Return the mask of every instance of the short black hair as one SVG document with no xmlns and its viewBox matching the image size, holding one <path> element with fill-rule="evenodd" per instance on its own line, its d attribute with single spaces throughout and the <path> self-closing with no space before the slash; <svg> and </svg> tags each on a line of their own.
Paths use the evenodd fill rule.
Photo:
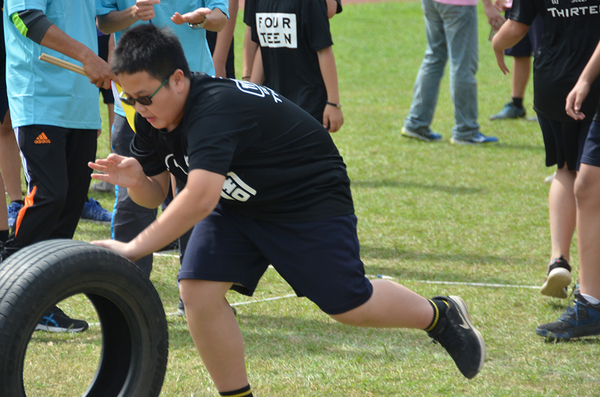
<svg viewBox="0 0 600 397">
<path fill-rule="evenodd" d="M 114 51 L 111 66 L 112 71 L 117 75 L 122 73 L 131 74 L 144 71 L 157 80 L 161 81 L 167 78 L 178 69 L 182 70 L 186 78 L 192 76 L 182 47 L 178 39 L 169 28 L 158 28 L 152 24 L 140 24 L 124 32 Z"/>
</svg>

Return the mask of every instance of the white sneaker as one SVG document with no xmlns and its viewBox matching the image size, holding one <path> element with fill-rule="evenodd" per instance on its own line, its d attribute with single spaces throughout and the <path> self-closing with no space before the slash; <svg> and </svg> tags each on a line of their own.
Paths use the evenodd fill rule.
<svg viewBox="0 0 600 397">
<path fill-rule="evenodd" d="M 90 188 L 91 191 L 97 192 L 101 192 L 105 193 L 114 192 L 115 188 L 115 186 L 105 181 L 100 181 L 100 182 L 93 184 Z"/>
</svg>

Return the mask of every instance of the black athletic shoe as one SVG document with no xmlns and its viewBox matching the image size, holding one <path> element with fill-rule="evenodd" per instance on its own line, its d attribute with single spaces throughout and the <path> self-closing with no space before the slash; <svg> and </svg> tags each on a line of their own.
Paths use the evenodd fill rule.
<svg viewBox="0 0 600 397">
<path fill-rule="evenodd" d="M 45 314 L 36 326 L 35 330 L 42 330 L 50 332 L 82 332 L 88 329 L 88 322 L 81 320 L 73 319 L 69 317 L 60 309 L 55 305 L 50 311 Z"/>
<path fill-rule="evenodd" d="M 440 316 L 438 323 L 433 330 L 429 331 L 428 335 L 443 346 L 448 352 L 461 372 L 466 378 L 470 379 L 476 376 L 483 366 L 485 358 L 485 343 L 482 336 L 478 330 L 474 328 L 470 321 L 470 317 L 465 303 L 460 297 L 454 296 L 435 296 L 432 301 L 443 300 L 448 306 L 446 312 Z"/>
<path fill-rule="evenodd" d="M 536 328 L 536 334 L 544 337 L 550 340 L 567 340 L 580 337 L 600 335 L 600 304 L 593 305 L 586 301 L 581 295 L 578 289 L 575 292 L 575 299 L 572 306 L 567 309 L 556 322 L 541 325 Z"/>
</svg>

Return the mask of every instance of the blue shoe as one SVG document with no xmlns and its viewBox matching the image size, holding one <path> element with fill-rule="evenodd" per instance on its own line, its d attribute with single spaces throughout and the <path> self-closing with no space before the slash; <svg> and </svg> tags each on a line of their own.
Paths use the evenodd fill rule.
<svg viewBox="0 0 600 397">
<path fill-rule="evenodd" d="M 567 309 L 556 322 L 541 325 L 536 328 L 536 334 L 551 340 L 555 340 L 559 341 L 588 336 L 600 335 L 600 305 L 593 305 L 586 301 L 584 297 L 576 290 L 573 306 Z"/>
<path fill-rule="evenodd" d="M 13 229 L 15 225 L 16 221 L 16 219 L 20 210 L 23 206 L 22 204 L 15 202 L 11 202 L 11 204 L 7 206 L 8 219 L 8 223 L 9 229 Z"/>
<path fill-rule="evenodd" d="M 524 107 L 520 108 L 515 106 L 512 102 L 508 102 L 499 113 L 494 115 L 490 116 L 490 120 L 514 119 L 522 118 L 526 116 L 526 111 Z"/>
<path fill-rule="evenodd" d="M 494 137 L 489 137 L 484 135 L 480 133 L 478 133 L 472 137 L 467 139 L 463 139 L 451 138 L 450 143 L 460 145 L 477 145 L 493 143 L 498 142 L 498 138 Z"/>
<path fill-rule="evenodd" d="M 92 220 L 96 221 L 105 222 L 112 222 L 112 213 L 104 209 L 97 200 L 90 198 L 86 202 L 83 209 L 81 216 L 82 219 Z"/>
<path fill-rule="evenodd" d="M 414 131 L 408 130 L 404 127 L 403 127 L 401 131 L 401 135 L 405 137 L 422 140 L 423 141 L 432 142 L 441 140 L 441 135 L 433 132 L 430 130 L 428 130 L 424 133 L 419 133 Z"/>
</svg>

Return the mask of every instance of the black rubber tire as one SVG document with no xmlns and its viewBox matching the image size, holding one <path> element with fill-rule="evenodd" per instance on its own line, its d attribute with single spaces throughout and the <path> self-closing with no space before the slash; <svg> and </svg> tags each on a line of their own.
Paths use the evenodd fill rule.
<svg viewBox="0 0 600 397">
<path fill-rule="evenodd" d="M 83 242 L 70 240 L 47 240 L 22 249 L 0 264 L 0 386 L 2 397 L 25 397 L 23 381 L 24 359 L 28 344 L 37 322 L 46 311 L 59 302 L 71 296 L 81 293 L 85 294 L 93 304 L 98 314 L 102 331 L 102 351 L 97 371 L 89 388 L 83 395 L 90 397 L 152 397 L 160 394 L 166 370 L 168 354 L 168 328 L 164 310 L 159 295 L 150 281 L 134 264 L 121 256 L 106 249 Z"/>
</svg>

